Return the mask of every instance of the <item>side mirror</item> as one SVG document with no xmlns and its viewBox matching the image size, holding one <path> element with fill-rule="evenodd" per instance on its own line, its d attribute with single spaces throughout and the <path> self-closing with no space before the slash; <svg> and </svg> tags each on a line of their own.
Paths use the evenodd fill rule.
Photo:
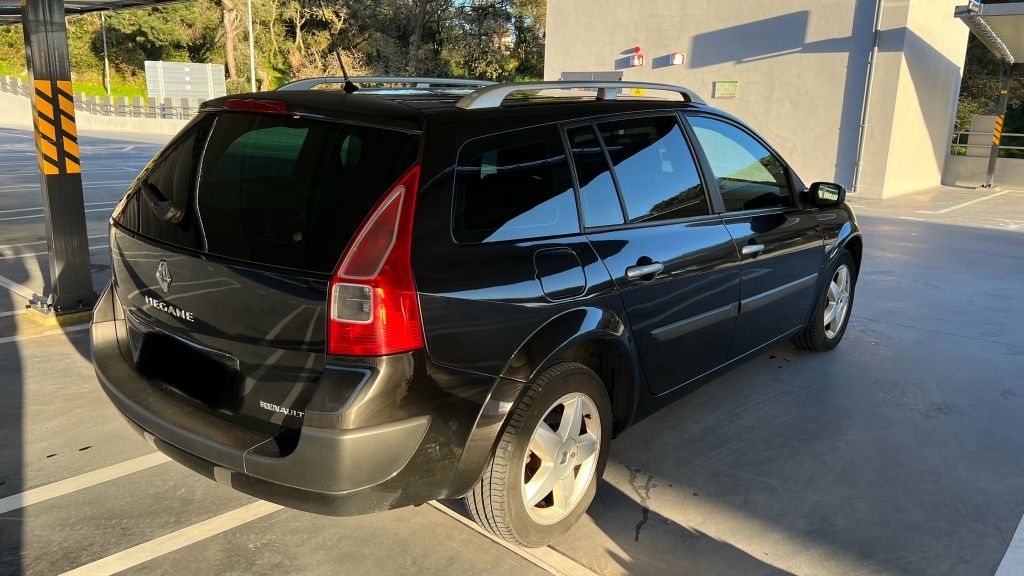
<svg viewBox="0 0 1024 576">
<path fill-rule="evenodd" d="M 841 185 L 836 183 L 824 182 L 814 182 L 809 188 L 807 194 L 807 198 L 810 204 L 820 207 L 833 207 L 838 206 L 844 203 L 846 196 L 846 189 Z"/>
</svg>

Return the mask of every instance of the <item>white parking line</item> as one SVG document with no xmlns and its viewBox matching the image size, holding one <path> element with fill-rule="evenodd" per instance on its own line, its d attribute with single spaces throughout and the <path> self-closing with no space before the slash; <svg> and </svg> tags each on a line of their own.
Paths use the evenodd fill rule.
<svg viewBox="0 0 1024 576">
<path fill-rule="evenodd" d="M 0 210 L 0 214 L 7 213 L 37 211 L 43 210 L 43 207 L 40 206 L 38 207 L 20 208 L 16 209 L 10 209 Z M 113 201 L 106 201 L 100 202 L 84 203 L 84 206 L 88 206 L 107 205 L 116 204 L 120 201 L 115 200 Z"/>
<path fill-rule="evenodd" d="M 1024 518 L 1022 518 L 1012 539 L 1005 554 L 996 571 L 995 576 L 1021 576 L 1024 572 Z"/>
<path fill-rule="evenodd" d="M 0 260 L 5 260 L 36 257 L 50 254 L 46 251 L 26 253 L 6 253 L 2 250 L 0 250 Z M 109 248 L 109 244 L 98 244 L 96 245 L 91 245 L 87 248 L 90 252 L 92 251 Z"/>
<path fill-rule="evenodd" d="M 20 243 L 4 245 L 0 245 L 0 251 L 11 248 L 27 246 L 38 245 L 43 245 L 47 244 L 48 240 L 38 240 L 40 241 L 35 241 Z M 108 237 L 108 234 L 102 234 L 98 235 L 91 235 L 86 237 L 90 239 L 100 238 L 104 238 Z"/>
<path fill-rule="evenodd" d="M 268 502 L 258 501 L 136 546 L 64 573 L 62 576 L 102 576 L 115 574 L 153 559 L 260 518 L 277 511 L 283 507 Z"/>
<path fill-rule="evenodd" d="M 43 214 L 35 214 L 31 215 L 26 215 L 22 216 L 8 217 L 0 218 L 0 221 L 4 221 L 19 220 L 33 218 L 39 218 L 43 217 Z M 82 211 L 88 213 L 93 212 L 112 211 L 112 206 L 102 208 L 86 209 Z"/>
<path fill-rule="evenodd" d="M 0 192 L 7 192 L 29 190 L 37 190 L 40 186 L 37 184 L 25 184 L 0 186 Z M 84 183 L 83 188 L 97 187 L 102 186 L 123 184 L 127 184 L 131 182 L 130 180 L 119 180 L 115 181 L 105 181 Z"/>
<path fill-rule="evenodd" d="M 925 210 L 918 210 L 917 213 L 936 214 L 945 214 L 965 207 L 1010 193 L 1013 190 L 1006 190 L 975 199 L 943 209 L 935 211 Z"/>
<path fill-rule="evenodd" d="M 149 454 L 97 470 L 33 489 L 0 499 L 0 514 L 58 497 L 164 463 L 171 459 L 159 452 Z"/>
<path fill-rule="evenodd" d="M 0 287 L 5 288 L 10 292 L 28 300 L 31 300 L 35 293 L 34 291 L 18 283 L 3 276 L 0 276 Z"/>
<path fill-rule="evenodd" d="M 451 518 L 470 528 L 549 573 L 558 576 L 597 576 L 594 572 L 568 557 L 549 547 L 536 548 L 530 549 L 520 548 L 490 534 L 468 519 L 439 502 L 432 501 L 428 504 Z"/>
</svg>

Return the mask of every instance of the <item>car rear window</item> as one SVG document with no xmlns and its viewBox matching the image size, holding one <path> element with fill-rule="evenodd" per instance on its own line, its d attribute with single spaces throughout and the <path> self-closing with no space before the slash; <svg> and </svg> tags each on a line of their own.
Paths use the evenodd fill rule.
<svg viewBox="0 0 1024 576">
<path fill-rule="evenodd" d="M 575 196 L 568 164 L 557 125 L 547 125 L 478 138 L 465 144 L 458 155 L 453 230 L 456 241 L 467 243 L 517 240 L 579 233 L 580 228 Z"/>
<path fill-rule="evenodd" d="M 363 219 L 388 188 L 415 161 L 418 137 L 406 133 L 371 127 L 273 115 L 222 113 L 209 123 L 201 123 L 158 157 L 141 182 L 159 179 L 159 188 L 185 212 L 178 222 L 167 221 L 149 208 L 147 196 L 138 191 L 134 217 L 128 206 L 118 222 L 146 236 L 181 247 L 200 250 L 216 255 L 255 263 L 320 272 L 330 272 Z"/>
</svg>

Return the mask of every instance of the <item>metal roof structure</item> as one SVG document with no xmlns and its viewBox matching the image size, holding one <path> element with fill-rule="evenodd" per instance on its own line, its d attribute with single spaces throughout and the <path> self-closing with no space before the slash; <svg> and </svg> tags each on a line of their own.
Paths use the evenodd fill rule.
<svg viewBox="0 0 1024 576">
<path fill-rule="evenodd" d="M 999 58 L 1008 64 L 1024 65 L 1024 2 L 1018 2 L 995 4 L 986 4 L 973 0 L 967 5 L 956 8 L 954 16 L 961 19 L 982 42 Z"/>
<path fill-rule="evenodd" d="M 188 0 L 64 0 L 65 14 L 69 16 L 93 12 L 131 8 L 147 7 L 156 5 L 186 1 Z M 22 10 L 20 0 L 0 0 L 0 26 L 18 24 L 22 22 Z"/>
</svg>

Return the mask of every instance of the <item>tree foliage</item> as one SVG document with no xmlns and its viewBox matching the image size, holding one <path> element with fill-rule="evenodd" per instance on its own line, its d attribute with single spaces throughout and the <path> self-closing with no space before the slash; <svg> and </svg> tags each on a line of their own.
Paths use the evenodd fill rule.
<svg viewBox="0 0 1024 576">
<path fill-rule="evenodd" d="M 995 112 L 1001 84 L 1001 63 L 979 39 L 972 34 L 969 39 L 956 118 L 956 130 L 966 131 L 970 129 L 971 120 L 975 115 Z M 1024 132 L 1024 76 L 1018 74 L 1014 79 L 1009 91 L 1008 111 L 1003 131 L 1019 133 Z M 987 3 L 1004 3 L 1017 0 L 987 0 Z"/>
<path fill-rule="evenodd" d="M 292 79 L 327 74 L 340 75 L 339 54 L 351 75 L 423 75 L 501 80 L 542 77 L 543 67 L 545 0 L 252 0 L 257 86 L 266 90 Z M 196 0 L 187 3 L 107 13 L 106 20 L 108 53 L 115 85 L 144 86 L 143 61 L 148 60 L 215 62 L 226 63 L 229 91 L 249 90 L 249 63 L 246 2 L 242 0 Z M 100 84 L 102 76 L 102 37 L 99 16 L 94 14 L 68 18 L 72 68 L 77 82 Z M 17 74 L 25 70 L 20 27 L 0 28 L 0 73 Z"/>
</svg>

